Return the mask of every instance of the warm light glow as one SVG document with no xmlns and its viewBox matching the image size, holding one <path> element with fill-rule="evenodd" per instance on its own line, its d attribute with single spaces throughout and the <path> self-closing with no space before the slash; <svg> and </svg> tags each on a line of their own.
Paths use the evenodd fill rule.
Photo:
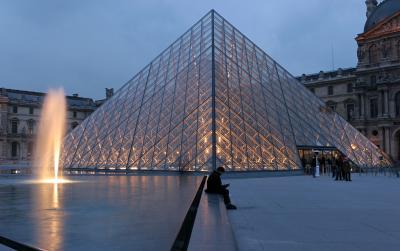
<svg viewBox="0 0 400 251">
<path fill-rule="evenodd" d="M 358 147 L 354 144 L 351 144 L 351 148 L 354 150 Z"/>
<path fill-rule="evenodd" d="M 35 182 L 32 183 L 52 184 L 59 184 L 72 183 L 76 183 L 73 181 L 61 178 L 55 179 L 55 178 L 53 179 L 41 179 Z"/>
<path fill-rule="evenodd" d="M 49 90 L 49 91 L 44 100 L 37 135 L 34 157 L 34 167 L 35 173 L 39 180 L 44 183 L 52 183 L 56 184 L 61 183 L 65 183 L 65 180 L 61 176 L 59 170 L 61 147 L 64 135 L 65 135 L 66 113 L 66 103 L 64 91 L 61 88 L 56 90 Z"/>
</svg>

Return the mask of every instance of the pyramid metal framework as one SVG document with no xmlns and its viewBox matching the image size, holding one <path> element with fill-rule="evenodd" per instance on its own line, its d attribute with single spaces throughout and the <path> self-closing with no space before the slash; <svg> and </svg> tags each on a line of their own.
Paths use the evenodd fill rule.
<svg viewBox="0 0 400 251">
<path fill-rule="evenodd" d="M 326 146 L 335 147 L 358 165 L 374 165 L 391 162 L 378 148 L 336 113 L 330 111 L 322 101 L 309 91 L 290 74 L 216 12 L 212 10 L 121 88 L 106 102 L 81 124 L 66 136 L 62 156 L 62 165 L 66 168 L 78 168 L 122 170 L 210 171 L 221 165 L 225 165 L 229 171 L 291 170 L 302 169 L 297 146 Z"/>
</svg>

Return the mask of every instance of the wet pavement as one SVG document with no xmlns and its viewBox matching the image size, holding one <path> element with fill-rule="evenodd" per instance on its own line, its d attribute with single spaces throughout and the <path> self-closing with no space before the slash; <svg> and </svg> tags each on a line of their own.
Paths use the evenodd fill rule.
<svg viewBox="0 0 400 251">
<path fill-rule="evenodd" d="M 24 179 L 13 176 L 0 176 L 0 235 L 28 245 L 49 250 L 114 250 L 169 250 L 174 240 L 201 181 L 202 176 L 73 176 L 69 178 L 79 182 L 67 184 L 36 184 L 24 183 Z M 6 250 L 0 244 L 0 250 Z"/>
</svg>

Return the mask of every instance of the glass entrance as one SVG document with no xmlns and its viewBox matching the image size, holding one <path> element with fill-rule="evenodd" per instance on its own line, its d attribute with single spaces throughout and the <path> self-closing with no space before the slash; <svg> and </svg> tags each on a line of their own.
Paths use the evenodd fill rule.
<svg viewBox="0 0 400 251">
<path fill-rule="evenodd" d="M 320 168 L 320 175 L 326 175 L 331 174 L 333 169 L 334 169 L 339 158 L 342 154 L 335 148 L 331 147 L 298 147 L 299 154 L 301 161 L 305 174 L 309 175 L 313 175 L 313 169 L 316 165 L 316 160 L 317 158 Z"/>
</svg>

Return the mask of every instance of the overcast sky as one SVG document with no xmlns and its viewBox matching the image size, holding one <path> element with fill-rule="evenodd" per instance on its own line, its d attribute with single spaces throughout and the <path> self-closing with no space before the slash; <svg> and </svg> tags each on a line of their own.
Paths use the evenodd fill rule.
<svg viewBox="0 0 400 251">
<path fill-rule="evenodd" d="M 119 88 L 206 13 L 213 8 L 290 72 L 295 75 L 318 72 L 322 70 L 332 70 L 332 47 L 334 54 L 334 68 L 354 67 L 357 61 L 355 36 L 362 32 L 365 21 L 365 7 L 364 0 L 201 0 L 149 0 L 142 1 L 128 0 L 0 0 L 0 87 L 37 91 L 45 91 L 51 87 L 64 86 L 68 94 L 78 93 L 82 96 L 98 99 L 105 97 L 104 87 Z"/>
</svg>

